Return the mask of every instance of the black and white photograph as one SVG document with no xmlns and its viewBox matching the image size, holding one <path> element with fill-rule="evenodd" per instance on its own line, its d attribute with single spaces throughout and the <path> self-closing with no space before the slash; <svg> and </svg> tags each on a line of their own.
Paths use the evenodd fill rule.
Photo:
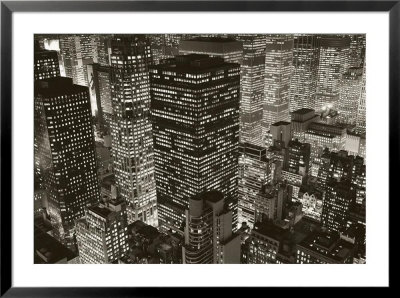
<svg viewBox="0 0 400 298">
<path fill-rule="evenodd" d="M 296 33 L 292 34 L 206 34 L 35 34 L 32 41 L 34 52 L 34 166 L 34 211 L 34 247 L 34 264 L 367 264 L 366 217 L 366 67 L 367 37 L 366 33 L 339 34 Z"/>
</svg>

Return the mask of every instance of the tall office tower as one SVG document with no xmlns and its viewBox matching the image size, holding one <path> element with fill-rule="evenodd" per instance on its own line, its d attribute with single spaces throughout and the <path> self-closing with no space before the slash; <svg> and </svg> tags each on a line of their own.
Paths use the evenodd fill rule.
<svg viewBox="0 0 400 298">
<path fill-rule="evenodd" d="M 38 167 L 43 171 L 45 188 L 48 192 L 48 210 L 53 228 L 54 236 L 69 247 L 74 247 L 73 231 L 74 227 L 74 220 L 83 216 L 85 207 L 89 204 L 97 202 L 100 196 L 99 185 L 96 168 L 96 157 L 89 95 L 88 88 L 73 84 L 70 78 L 58 77 L 39 81 L 35 84 L 35 137 L 37 141 L 37 148 L 35 148 L 35 154 L 38 158 L 39 163 Z"/>
<path fill-rule="evenodd" d="M 357 116 L 356 128 L 361 132 L 365 132 L 366 130 L 366 69 L 365 62 L 364 62 L 362 79 L 361 88 L 361 94 L 358 105 Z"/>
<path fill-rule="evenodd" d="M 109 35 L 98 35 L 97 39 L 95 39 L 96 44 L 94 48 L 97 48 L 97 54 L 98 64 L 103 65 L 101 66 L 106 66 L 110 65 L 111 42 L 112 37 Z"/>
<path fill-rule="evenodd" d="M 172 230 L 182 233 L 182 229 L 185 222 L 184 211 L 188 206 L 189 198 L 204 191 L 217 190 L 225 194 L 229 207 L 233 212 L 234 230 L 237 223 L 238 175 L 239 117 L 239 94 L 240 68 L 238 64 L 225 63 L 222 58 L 191 54 L 193 55 L 178 56 L 165 63 L 152 67 L 150 71 L 151 93 L 151 108 L 153 123 L 158 203 L 160 228 L 164 231 Z"/>
<path fill-rule="evenodd" d="M 292 74 L 293 62 L 293 36 L 274 37 L 267 37 L 266 43 L 265 60 L 265 76 L 264 97 L 262 129 L 264 137 L 269 132 L 271 124 L 280 121 L 289 121 L 289 102 L 290 82 Z"/>
<path fill-rule="evenodd" d="M 127 254 L 129 248 L 128 243 L 126 205 L 123 200 L 111 200 L 105 204 L 100 203 L 86 208 L 84 217 L 76 221 L 76 232 L 77 244 L 81 264 L 98 264 L 113 263 Z"/>
<path fill-rule="evenodd" d="M 36 48 L 34 52 L 34 80 L 46 79 L 60 76 L 60 70 L 58 58 L 58 55 L 56 51 L 52 51 Z"/>
<path fill-rule="evenodd" d="M 296 245 L 297 249 L 296 254 L 296 264 L 350 264 L 353 262 L 354 244 L 344 239 L 337 233 L 332 233 L 317 231 L 313 232 Z"/>
<path fill-rule="evenodd" d="M 87 65 L 97 61 L 98 56 L 97 52 L 96 41 L 97 36 L 93 35 L 60 35 L 60 51 L 65 71 L 66 76 L 72 78 L 74 83 L 80 85 L 85 86 L 89 86 L 88 82 L 87 71 Z"/>
<path fill-rule="evenodd" d="M 364 34 L 358 34 L 354 35 L 349 35 L 350 40 L 349 51 L 349 66 L 352 67 L 361 67 L 364 65 L 365 61 L 366 39 L 366 35 Z"/>
<path fill-rule="evenodd" d="M 326 181 L 326 189 L 325 198 L 323 203 L 322 220 L 322 225 L 329 230 L 338 232 L 347 226 L 347 222 L 351 205 L 354 203 L 356 197 L 356 193 L 354 185 L 348 180 L 342 179 L 340 182 L 333 178 L 331 178 Z"/>
<path fill-rule="evenodd" d="M 240 141 L 243 143 L 247 142 L 251 144 L 260 145 L 262 144 L 262 131 L 261 126 L 263 111 L 264 85 L 265 71 L 265 35 L 239 35 L 235 38 L 243 43 L 243 60 L 241 66 L 241 71 L 240 118 Z"/>
<path fill-rule="evenodd" d="M 310 168 L 310 172 L 309 172 L 311 176 L 317 177 L 319 168 L 321 164 L 321 156 L 325 148 L 327 148 L 331 151 L 338 151 L 344 149 L 346 141 L 347 132 L 345 127 L 340 126 L 314 122 L 310 124 L 305 134 L 305 142 L 311 144 Z"/>
<path fill-rule="evenodd" d="M 242 42 L 233 39 L 225 38 L 210 38 L 201 37 L 193 39 L 180 41 L 179 48 L 179 54 L 183 55 L 192 54 L 205 54 L 211 57 L 219 57 L 223 58 L 225 62 L 232 63 L 236 63 L 241 64 L 243 59 L 243 46 Z"/>
<path fill-rule="evenodd" d="M 292 133 L 294 138 L 298 139 L 301 143 L 305 141 L 305 133 L 310 125 L 311 123 L 316 122 L 319 120 L 319 116 L 315 114 L 315 110 L 306 108 L 301 108 L 301 109 L 291 112 L 291 127 Z"/>
<path fill-rule="evenodd" d="M 34 78 L 35 82 L 41 79 L 46 79 L 60 76 L 60 71 L 57 52 L 53 51 L 45 50 L 40 47 L 38 42 L 35 42 L 34 61 Z M 34 172 L 35 186 L 35 190 L 43 189 L 43 174 L 41 168 L 39 167 L 40 159 L 41 158 L 37 153 L 38 148 L 37 139 L 38 137 L 35 133 L 34 138 L 34 152 L 35 150 L 34 159 Z"/>
<path fill-rule="evenodd" d="M 182 250 L 183 264 L 240 264 L 240 235 L 235 235 L 232 230 L 232 211 L 225 208 L 224 196 L 223 193 L 216 191 L 209 191 L 189 199 L 189 209 L 185 211 L 186 215 L 185 238 L 185 244 Z"/>
<path fill-rule="evenodd" d="M 349 64 L 349 51 L 350 39 L 346 37 L 322 37 L 320 41 L 320 49 L 317 85 L 317 89 L 315 103 L 315 110 L 318 112 L 328 109 L 337 109 L 342 76 L 347 71 Z"/>
<path fill-rule="evenodd" d="M 317 73 L 319 61 L 319 43 L 320 37 L 315 35 L 308 35 L 300 34 L 294 36 L 293 57 L 293 72 L 290 84 L 290 89 L 289 110 L 292 112 L 303 108 L 314 109 L 316 88 L 317 82 Z"/>
<path fill-rule="evenodd" d="M 89 82 L 89 89 L 91 97 L 92 107 L 92 113 L 97 115 L 100 126 L 105 130 L 109 129 L 113 112 L 112 110 L 111 87 L 111 67 L 109 66 L 97 64 L 91 64 L 87 66 L 87 70 Z"/>
<path fill-rule="evenodd" d="M 154 155 L 152 129 L 150 118 L 150 91 L 148 67 L 151 63 L 150 47 L 147 38 L 143 35 L 122 35 L 113 37 L 112 44 L 111 65 L 112 69 L 111 90 L 113 113 L 111 121 L 111 132 L 113 163 L 118 193 L 127 203 L 128 224 L 138 219 L 152 226 L 157 226 L 157 203 L 154 170 Z"/>
<path fill-rule="evenodd" d="M 355 125 L 357 120 L 358 105 L 361 99 L 363 78 L 363 68 L 357 67 L 352 67 L 342 76 L 342 85 L 340 91 L 338 109 L 337 109 L 339 113 L 338 118 L 338 122 L 343 123 Z"/>
<path fill-rule="evenodd" d="M 247 143 L 241 143 L 239 147 L 239 187 L 238 210 L 238 222 L 239 228 L 244 222 L 252 229 L 255 222 L 255 201 L 262 201 L 258 196 L 263 196 L 263 189 L 265 185 L 271 183 L 273 174 L 272 172 L 273 168 L 273 165 L 266 155 L 267 148 Z"/>
</svg>

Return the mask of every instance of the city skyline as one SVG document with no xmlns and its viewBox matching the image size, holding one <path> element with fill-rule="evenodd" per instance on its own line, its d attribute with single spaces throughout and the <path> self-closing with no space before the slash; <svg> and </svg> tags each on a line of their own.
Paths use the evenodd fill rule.
<svg viewBox="0 0 400 298">
<path fill-rule="evenodd" d="M 208 263 L 223 264 L 232 263 L 241 264 L 366 263 L 365 221 L 366 191 L 366 92 L 365 35 L 330 34 L 54 34 L 34 36 L 35 123 L 34 128 L 34 145 L 35 263 L 193 264 Z"/>
</svg>

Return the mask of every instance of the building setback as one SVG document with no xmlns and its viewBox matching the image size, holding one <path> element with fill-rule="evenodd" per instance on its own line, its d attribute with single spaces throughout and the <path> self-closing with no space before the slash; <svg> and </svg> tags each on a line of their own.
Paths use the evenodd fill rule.
<svg viewBox="0 0 400 298">
<path fill-rule="evenodd" d="M 193 54 L 185 56 L 178 56 L 162 64 L 152 67 L 150 71 L 151 91 L 151 107 L 153 123 L 158 203 L 160 228 L 164 231 L 172 230 L 182 233 L 185 220 L 184 210 L 188 208 L 189 198 L 199 193 L 210 190 L 217 190 L 225 193 L 227 203 L 233 212 L 234 228 L 237 222 L 237 190 L 239 131 L 239 91 L 240 69 L 238 64 L 225 63 L 221 58 Z"/>
<path fill-rule="evenodd" d="M 44 188 L 48 191 L 48 210 L 53 228 L 53 236 L 67 246 L 74 248 L 73 232 L 74 228 L 74 220 L 83 216 L 85 207 L 89 204 L 97 202 L 100 196 L 99 191 L 99 185 L 96 168 L 96 158 L 89 93 L 87 87 L 72 84 L 72 79 L 59 77 L 38 81 L 35 85 L 35 136 L 36 140 L 35 155 L 39 157 L 37 160 L 43 179 Z"/>
<path fill-rule="evenodd" d="M 144 35 L 122 35 L 113 37 L 112 43 L 111 64 L 112 71 L 111 82 L 111 89 L 113 113 L 111 123 L 112 154 L 116 182 L 118 193 L 127 203 L 128 224 L 138 219 L 153 226 L 157 226 L 157 211 L 156 192 L 154 172 L 154 159 L 152 129 L 150 118 L 150 91 L 148 70 L 151 60 L 150 46 L 147 39 Z"/>
</svg>

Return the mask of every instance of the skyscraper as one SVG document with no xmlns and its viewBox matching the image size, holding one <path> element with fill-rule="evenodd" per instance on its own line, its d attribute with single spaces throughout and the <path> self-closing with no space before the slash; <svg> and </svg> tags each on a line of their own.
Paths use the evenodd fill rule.
<svg viewBox="0 0 400 298">
<path fill-rule="evenodd" d="M 304 108 L 314 108 L 318 66 L 319 60 L 319 36 L 313 35 L 300 34 L 294 36 L 293 57 L 293 71 L 290 84 L 290 103 L 289 107 L 291 112 Z"/>
<path fill-rule="evenodd" d="M 322 223 L 328 230 L 338 232 L 347 226 L 347 222 L 349 215 L 350 208 L 354 201 L 355 201 L 356 195 L 355 187 L 351 184 L 350 180 L 344 180 L 338 181 L 333 178 L 329 178 L 326 182 L 326 191 L 325 198 L 323 204 L 322 219 Z"/>
<path fill-rule="evenodd" d="M 263 112 L 264 85 L 265 69 L 265 36 L 261 35 L 245 34 L 236 36 L 238 40 L 242 41 L 243 45 L 243 60 L 241 66 L 241 80 L 240 123 L 240 141 L 243 143 L 247 142 L 251 144 L 260 145 L 262 144 L 262 135 L 261 124 Z"/>
<path fill-rule="evenodd" d="M 349 65 L 349 51 L 350 39 L 346 37 L 322 37 L 320 41 L 320 50 L 318 72 L 317 88 L 315 104 L 315 110 L 319 112 L 330 108 L 337 109 L 339 100 L 339 96 L 342 76 L 347 70 Z"/>
<path fill-rule="evenodd" d="M 58 55 L 56 51 L 52 51 L 36 48 L 34 54 L 34 80 L 46 79 L 60 76 L 60 71 L 58 59 Z"/>
<path fill-rule="evenodd" d="M 358 105 L 356 126 L 358 130 L 365 133 L 366 129 L 366 69 L 365 64 L 364 62 L 363 70 L 362 81 L 361 94 Z"/>
<path fill-rule="evenodd" d="M 224 196 L 221 192 L 215 191 L 211 191 L 196 196 L 189 199 L 189 208 L 186 212 L 185 240 L 185 244 L 183 248 L 183 263 L 186 264 L 240 264 L 240 236 L 232 233 L 232 211 L 225 208 Z"/>
<path fill-rule="evenodd" d="M 182 233 L 185 220 L 184 210 L 188 208 L 189 198 L 204 191 L 215 190 L 221 191 L 226 197 L 226 201 L 233 213 L 234 228 L 237 222 L 237 190 L 239 130 L 239 88 L 240 68 L 238 64 L 225 63 L 222 58 L 211 58 L 206 55 L 193 55 L 178 56 L 165 63 L 152 67 L 150 71 L 151 91 L 151 105 L 155 152 L 157 191 L 159 207 L 159 218 L 160 228 L 164 231 L 172 230 Z"/>
<path fill-rule="evenodd" d="M 275 37 L 277 36 L 267 37 L 266 43 L 265 60 L 265 76 L 264 97 L 263 116 L 262 127 L 264 136 L 269 132 L 271 124 L 280 121 L 289 121 L 289 101 L 290 81 L 292 73 L 293 53 L 293 37 L 289 36 Z"/>
<path fill-rule="evenodd" d="M 340 91 L 339 101 L 337 110 L 339 111 L 338 120 L 341 123 L 356 125 L 358 110 L 358 105 L 361 101 L 363 76 L 363 68 L 356 67 L 352 67 L 342 76 L 342 85 Z"/>
<path fill-rule="evenodd" d="M 76 235 L 80 261 L 83 265 L 92 263 L 103 264 L 116 262 L 127 254 L 128 250 L 128 242 L 127 223 L 126 206 L 124 201 L 120 200 L 111 200 L 105 204 L 98 204 L 90 206 L 86 208 L 85 216 L 76 221 Z"/>
<path fill-rule="evenodd" d="M 112 67 L 98 64 L 91 64 L 87 66 L 87 71 L 89 83 L 89 88 L 91 96 L 92 106 L 92 111 L 94 105 L 94 109 L 97 113 L 98 121 L 102 127 L 108 130 L 110 125 L 112 114 L 111 85 L 111 68 Z"/>
<path fill-rule="evenodd" d="M 74 220 L 83 216 L 85 207 L 89 204 L 97 202 L 100 196 L 99 191 L 99 184 L 96 169 L 96 157 L 91 116 L 90 102 L 88 88 L 73 84 L 70 78 L 59 77 L 38 81 L 35 85 L 35 137 L 37 141 L 37 147 L 34 154 L 38 156 L 38 165 L 44 178 L 44 186 L 48 193 L 48 210 L 53 227 L 53 235 L 63 243 L 73 248 L 74 244 L 73 234 L 74 226 Z"/>
<path fill-rule="evenodd" d="M 264 147 L 254 145 L 248 143 L 240 144 L 239 151 L 239 188 L 238 211 L 238 224 L 240 225 L 245 222 L 251 229 L 256 221 L 256 202 L 262 201 L 263 199 L 258 197 L 265 197 L 264 190 L 265 185 L 272 182 L 273 175 L 272 170 L 273 170 L 272 161 L 267 158 L 266 153 L 266 148 Z"/>
<path fill-rule="evenodd" d="M 98 61 L 97 44 L 97 35 L 86 35 L 83 34 L 79 35 L 60 35 L 60 51 L 62 59 L 64 66 L 66 76 L 72 78 L 74 83 L 80 85 L 85 86 L 89 86 L 88 82 L 87 71 L 87 65 Z"/>
<path fill-rule="evenodd" d="M 112 152 L 116 182 L 119 195 L 127 202 L 127 209 L 128 223 L 138 220 L 157 227 L 157 211 L 156 192 L 154 172 L 154 159 L 152 129 L 150 118 L 150 89 L 148 68 L 151 62 L 150 46 L 147 39 L 144 35 L 116 35 L 112 41 L 111 65 L 112 69 L 111 90 L 113 112 L 111 124 Z"/>
</svg>

